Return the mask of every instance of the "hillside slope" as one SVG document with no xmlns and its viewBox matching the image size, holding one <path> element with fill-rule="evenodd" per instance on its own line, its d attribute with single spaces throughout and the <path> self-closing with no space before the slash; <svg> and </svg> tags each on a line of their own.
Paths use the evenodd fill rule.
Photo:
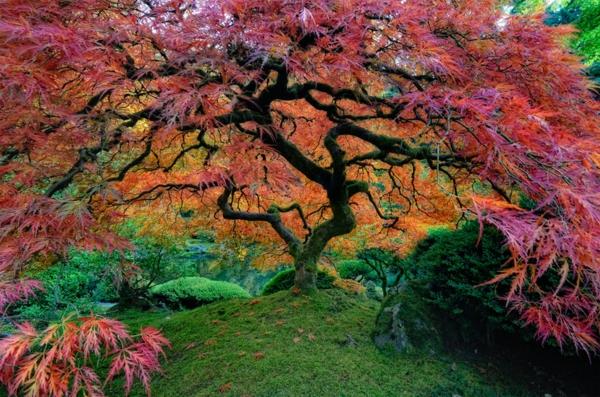
<svg viewBox="0 0 600 397">
<path fill-rule="evenodd" d="M 456 361 L 449 356 L 403 355 L 381 352 L 371 343 L 370 333 L 378 308 L 377 303 L 336 290 L 320 291 L 309 297 L 294 297 L 287 291 L 256 299 L 232 300 L 209 305 L 190 311 L 174 313 L 152 313 L 124 315 L 123 319 L 133 326 L 152 325 L 161 328 L 174 345 L 167 357 L 164 376 L 157 376 L 152 386 L 153 397 L 170 396 L 192 397 L 221 395 L 228 396 L 410 396 L 529 396 L 526 390 L 508 386 L 510 381 L 501 377 L 493 368 Z M 144 396 L 139 387 L 132 395 Z M 114 395 L 119 395 L 121 391 L 115 388 Z"/>
</svg>

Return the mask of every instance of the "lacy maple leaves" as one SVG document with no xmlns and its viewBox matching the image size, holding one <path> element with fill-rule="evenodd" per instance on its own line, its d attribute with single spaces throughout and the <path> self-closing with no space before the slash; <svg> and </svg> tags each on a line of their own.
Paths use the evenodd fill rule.
<svg viewBox="0 0 600 397">
<path fill-rule="evenodd" d="M 164 348 L 170 344 L 155 328 L 143 328 L 137 337 L 130 335 L 125 326 L 120 321 L 94 316 L 74 320 L 66 319 L 39 332 L 29 323 L 19 324 L 13 334 L 0 340 L 0 382 L 6 386 L 10 395 L 22 394 L 33 397 L 50 397 L 75 396 L 82 392 L 91 397 L 104 396 L 103 387 L 118 375 L 123 374 L 125 394 L 129 393 L 136 379 L 142 383 L 149 396 L 151 375 L 160 371 L 159 355 L 164 354 Z M 108 365 L 108 371 L 103 382 L 97 371 L 101 365 Z"/>
</svg>

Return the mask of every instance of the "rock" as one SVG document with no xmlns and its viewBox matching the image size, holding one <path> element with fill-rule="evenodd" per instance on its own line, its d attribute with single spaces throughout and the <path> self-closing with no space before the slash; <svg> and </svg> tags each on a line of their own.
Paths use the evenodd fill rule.
<svg viewBox="0 0 600 397">
<path fill-rule="evenodd" d="M 382 301 L 383 299 L 383 291 L 381 287 L 377 286 L 377 284 L 370 280 L 364 283 L 366 290 L 366 296 L 371 299 L 377 300 L 378 301 Z"/>
<path fill-rule="evenodd" d="M 358 342 L 349 334 L 345 334 L 345 338 L 341 338 L 336 341 L 341 347 L 346 347 L 353 348 L 357 346 L 358 346 Z"/>
<path fill-rule="evenodd" d="M 434 323 L 434 318 L 422 297 L 417 294 L 410 286 L 404 285 L 395 292 L 387 296 L 382 305 L 376 320 L 376 324 L 372 339 L 379 348 L 391 348 L 396 351 L 405 353 L 416 351 L 424 351 L 434 355 L 442 350 L 442 342 L 441 337 Z"/>
<path fill-rule="evenodd" d="M 347 334 L 346 337 L 345 346 L 348 347 L 356 347 L 358 344 L 352 336 L 353 335 Z"/>
</svg>

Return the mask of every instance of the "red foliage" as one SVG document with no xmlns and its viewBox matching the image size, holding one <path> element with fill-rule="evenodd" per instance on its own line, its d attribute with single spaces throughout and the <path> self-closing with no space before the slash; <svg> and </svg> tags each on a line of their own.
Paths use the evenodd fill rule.
<svg viewBox="0 0 600 397">
<path fill-rule="evenodd" d="M 294 259 L 303 258 L 304 248 L 326 234 L 325 243 L 363 223 L 354 233 L 375 242 L 374 219 L 384 218 L 387 232 L 395 227 L 407 231 L 402 241 L 414 240 L 429 223 L 455 221 L 466 207 L 505 233 L 515 264 L 498 276 L 514 280 L 508 299 L 539 332 L 540 337 L 574 342 L 577 347 L 591 351 L 598 347 L 600 286 L 600 128 L 597 103 L 592 100 L 578 60 L 561 45 L 572 29 L 545 27 L 540 18 L 504 17 L 493 0 L 306 0 L 147 1 L 69 0 L 0 0 L 0 168 L 0 270 L 18 273 L 33 256 L 59 250 L 73 244 L 86 247 L 118 246 L 101 227 L 112 222 L 116 207 L 130 214 L 155 213 L 148 223 L 164 232 L 167 208 L 195 208 L 205 222 L 214 222 L 215 201 L 226 219 L 260 221 L 261 227 L 235 222 L 235 231 L 258 238 L 283 237 Z M 137 351 L 122 354 L 121 368 L 140 368 Z M 514 204 L 521 193 L 538 203 L 532 211 Z M 558 274 L 559 281 L 550 288 L 540 281 L 550 274 Z"/>
<path fill-rule="evenodd" d="M 72 202 L 66 202 L 31 194 L 22 193 L 16 189 L 0 185 L 0 189 L 6 189 L 0 196 L 0 272 L 7 272 L 11 270 L 18 276 L 21 270 L 30 260 L 38 255 L 44 255 L 52 253 L 64 253 L 69 246 L 77 246 L 87 249 L 108 249 L 123 248 L 127 246 L 125 242 L 109 233 L 101 233 L 94 231 L 93 226 L 94 221 L 87 208 Z"/>
<path fill-rule="evenodd" d="M 9 306 L 13 303 L 25 300 L 35 295 L 38 290 L 43 290 L 42 284 L 36 280 L 23 279 L 12 282 L 0 282 L 0 315 L 5 314 Z"/>
<path fill-rule="evenodd" d="M 93 316 L 72 321 L 67 319 L 60 323 L 51 325 L 40 333 L 28 323 L 17 325 L 17 331 L 11 335 L 0 340 L 0 382 L 5 385 L 11 396 L 20 394 L 43 397 L 48 396 L 56 397 L 77 395 L 82 392 L 89 396 L 104 396 L 103 383 L 93 367 L 98 358 L 110 362 L 110 369 L 106 379 L 108 381 L 122 374 L 125 379 L 125 394 L 129 393 L 136 378 L 142 383 L 150 396 L 150 375 L 160 371 L 159 355 L 164 354 L 164 347 L 169 346 L 168 341 L 154 328 L 144 328 L 136 341 L 119 321 Z"/>
</svg>

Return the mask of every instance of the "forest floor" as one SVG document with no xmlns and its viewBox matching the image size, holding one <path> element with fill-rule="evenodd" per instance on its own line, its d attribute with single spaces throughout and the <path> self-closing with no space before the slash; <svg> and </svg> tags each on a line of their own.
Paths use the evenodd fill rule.
<svg viewBox="0 0 600 397">
<path fill-rule="evenodd" d="M 164 374 L 154 377 L 151 394 L 156 397 L 237 396 L 408 396 L 412 397 L 527 396 L 561 396 L 550 391 L 532 390 L 531 371 L 517 374 L 504 363 L 478 359 L 462 359 L 450 354 L 400 354 L 380 351 L 373 345 L 370 335 L 379 306 L 376 302 L 337 290 L 326 290 L 307 296 L 295 296 L 286 291 L 263 297 L 221 302 L 182 312 L 131 312 L 120 314 L 121 318 L 134 327 L 150 325 L 160 328 L 173 344 L 164 363 Z M 111 395 L 121 395 L 120 385 L 115 384 Z M 131 395 L 144 396 L 142 388 L 138 386 Z"/>
</svg>

